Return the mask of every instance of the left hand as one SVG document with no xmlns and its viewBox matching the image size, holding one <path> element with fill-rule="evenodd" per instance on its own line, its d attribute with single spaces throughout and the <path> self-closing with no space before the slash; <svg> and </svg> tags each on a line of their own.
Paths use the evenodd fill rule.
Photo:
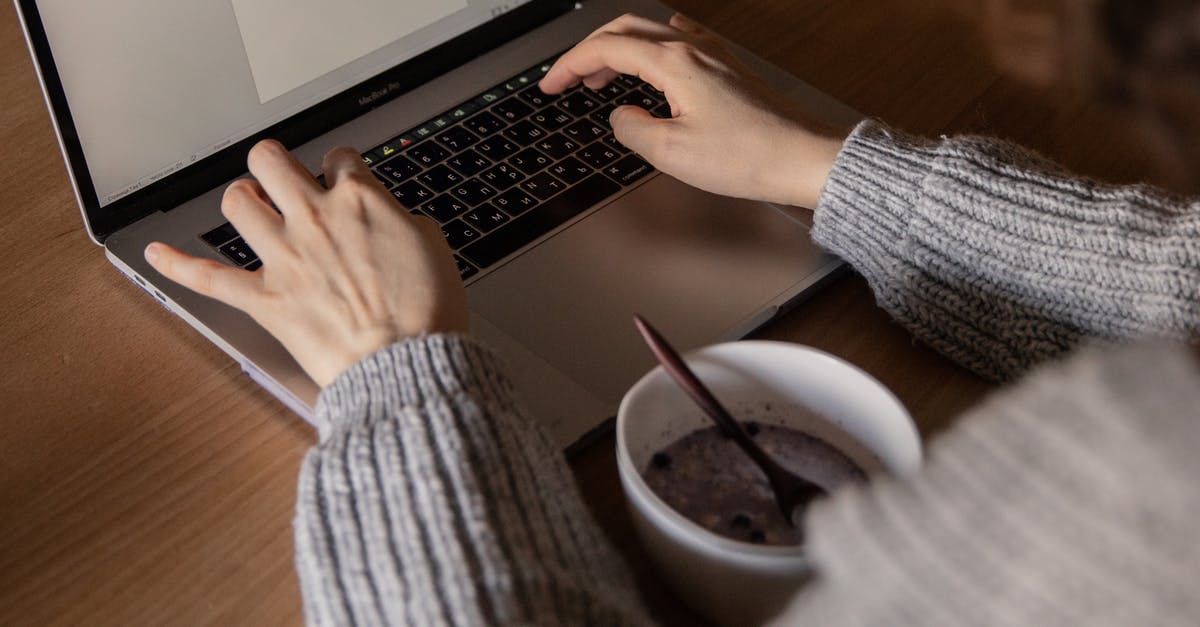
<svg viewBox="0 0 1200 627">
<path fill-rule="evenodd" d="M 440 228 L 432 219 L 410 215 L 376 180 L 353 149 L 339 148 L 327 153 L 323 166 L 329 189 L 325 190 L 277 141 L 263 141 L 250 150 L 247 165 L 257 180 L 243 179 L 229 185 L 222 201 L 222 212 L 264 262 L 261 269 L 254 272 L 233 268 L 212 260 L 196 258 L 157 241 L 146 248 L 146 259 L 158 272 L 192 290 L 245 311 L 284 345 L 313 379 L 323 388 L 357 361 L 397 341 L 427 333 L 468 331 L 468 318 L 465 291 Z M 271 209 L 272 200 L 283 215 Z"/>
</svg>

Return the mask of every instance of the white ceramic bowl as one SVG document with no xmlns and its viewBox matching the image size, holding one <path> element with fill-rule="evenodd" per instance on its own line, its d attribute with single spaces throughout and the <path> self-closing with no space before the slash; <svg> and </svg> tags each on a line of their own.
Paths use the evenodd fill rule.
<svg viewBox="0 0 1200 627">
<path fill-rule="evenodd" d="M 757 624 L 770 619 L 784 607 L 810 573 L 802 548 L 757 545 L 724 538 L 679 515 L 648 488 L 641 475 L 654 454 L 685 434 L 713 425 L 661 368 L 655 368 L 628 390 L 619 409 L 617 423 L 618 468 L 637 530 L 645 547 L 662 574 L 685 602 L 714 622 L 724 625 Z M 745 341 L 708 346 L 683 356 L 689 365 L 736 418 L 797 428 L 835 445 L 869 473 L 907 474 L 917 469 L 923 461 L 919 437 L 910 416 L 897 399 L 874 378 L 844 360 L 811 348 L 779 342 Z"/>
</svg>

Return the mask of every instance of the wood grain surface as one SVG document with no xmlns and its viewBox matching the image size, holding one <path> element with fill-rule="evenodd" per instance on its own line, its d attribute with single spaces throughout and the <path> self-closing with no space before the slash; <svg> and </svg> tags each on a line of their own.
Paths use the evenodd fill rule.
<svg viewBox="0 0 1200 627">
<path fill-rule="evenodd" d="M 311 429 L 245 377 L 231 360 L 123 278 L 86 237 L 13 7 L 0 2 L 0 155 L 0 347 L 0 625 L 299 624 L 304 619 L 292 559 L 291 519 L 299 460 L 316 439 Z M 983 3 L 966 0 L 880 0 L 865 3 L 840 0 L 675 0 L 676 7 L 858 109 L 912 132 L 927 134 L 977 132 L 1002 136 L 1031 146 L 1081 172 L 1112 181 L 1160 180 L 1127 115 L 1087 104 L 1063 92 L 1030 87 L 1000 72 L 987 53 Z M 847 276 L 757 335 L 808 344 L 843 356 L 884 381 L 910 409 L 926 435 L 936 434 L 992 387 L 918 343 L 879 310 L 862 279 Z M 609 437 L 571 461 L 580 485 L 606 530 L 631 561 L 655 614 L 668 623 L 691 624 L 694 619 L 676 603 L 641 555 L 624 508 Z"/>
</svg>

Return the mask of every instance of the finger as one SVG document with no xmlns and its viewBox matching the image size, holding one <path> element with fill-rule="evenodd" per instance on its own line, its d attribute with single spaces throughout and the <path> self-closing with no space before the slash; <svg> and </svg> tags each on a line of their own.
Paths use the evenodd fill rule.
<svg viewBox="0 0 1200 627">
<path fill-rule="evenodd" d="M 593 38 L 600 34 L 605 33 L 631 36 L 650 41 L 672 41 L 680 39 L 683 33 L 673 27 L 651 19 L 634 14 L 625 14 L 590 34 L 585 40 Z M 602 89 L 620 74 L 612 69 L 605 69 L 597 73 L 583 78 L 582 82 L 589 88 L 595 90 Z"/>
<path fill-rule="evenodd" d="M 669 39 L 678 38 L 680 31 L 670 25 L 634 14 L 626 14 L 615 19 L 588 35 L 583 41 L 591 39 L 603 33 L 637 35 L 647 39 Z"/>
<path fill-rule="evenodd" d="M 582 42 L 559 58 L 540 83 L 542 90 L 549 94 L 559 93 L 586 78 L 606 70 L 639 76 L 663 91 L 665 74 L 662 65 L 662 58 L 665 50 L 659 43 L 627 35 L 604 32 Z"/>
<path fill-rule="evenodd" d="M 593 90 L 598 90 L 602 89 L 606 86 L 620 74 L 612 69 L 606 69 L 583 79 L 584 85 Z"/>
<path fill-rule="evenodd" d="M 293 209 L 305 205 L 322 191 L 315 179 L 280 143 L 274 140 L 265 140 L 258 143 L 250 150 L 247 160 L 250 172 L 261 183 L 262 187 L 278 208 L 286 215 Z"/>
<path fill-rule="evenodd" d="M 210 297 L 242 310 L 249 312 L 257 302 L 261 291 L 261 273 L 232 268 L 214 260 L 197 258 L 155 241 L 146 248 L 145 257 L 152 267 L 162 275 L 202 295 Z"/>
<path fill-rule="evenodd" d="M 270 206 L 268 197 L 260 184 L 252 179 L 241 179 L 231 184 L 226 190 L 222 199 L 221 208 L 223 213 L 252 248 L 262 257 L 271 257 L 277 248 L 282 235 L 283 221 L 279 214 Z"/>
<path fill-rule="evenodd" d="M 637 106 L 625 105 L 614 110 L 610 117 L 610 121 L 617 139 L 622 144 L 652 162 L 660 161 L 664 143 L 663 134 L 670 131 L 673 120 L 655 118 L 647 111 Z"/>
<path fill-rule="evenodd" d="M 330 151 L 324 156 L 322 168 L 325 174 L 328 187 L 332 189 L 342 180 L 349 176 L 356 175 L 364 180 L 376 180 L 363 161 L 358 152 L 351 148 L 345 147 L 339 147 Z"/>
<path fill-rule="evenodd" d="M 713 35 L 708 29 L 681 13 L 675 13 L 668 22 L 670 26 L 691 35 L 707 37 Z"/>
</svg>

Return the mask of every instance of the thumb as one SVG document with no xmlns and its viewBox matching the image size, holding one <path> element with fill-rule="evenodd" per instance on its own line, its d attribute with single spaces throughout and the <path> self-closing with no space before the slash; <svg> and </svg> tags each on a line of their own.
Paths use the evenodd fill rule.
<svg viewBox="0 0 1200 627">
<path fill-rule="evenodd" d="M 663 137 L 670 129 L 673 119 L 664 119 L 656 118 L 643 108 L 632 105 L 625 105 L 616 108 L 609 118 L 617 139 L 622 144 L 652 162 L 659 158 L 664 144 Z"/>
</svg>

